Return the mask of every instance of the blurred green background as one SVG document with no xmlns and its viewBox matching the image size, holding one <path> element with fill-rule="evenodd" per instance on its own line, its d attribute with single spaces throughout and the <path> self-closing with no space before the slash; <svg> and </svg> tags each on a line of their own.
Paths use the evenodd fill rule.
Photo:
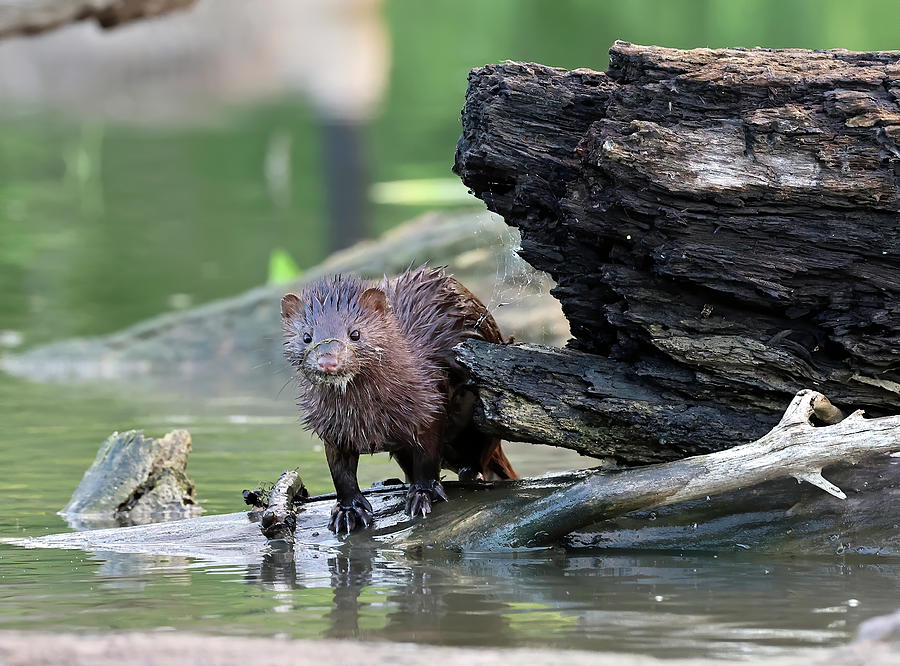
<svg viewBox="0 0 900 666">
<path fill-rule="evenodd" d="M 342 185 L 324 174 L 323 163 L 332 147 L 323 142 L 322 122 L 331 116 L 308 91 L 316 86 L 287 76 L 264 89 L 234 95 L 234 79 L 268 76 L 274 57 L 293 58 L 292 70 L 303 69 L 305 26 L 293 42 L 289 31 L 304 20 L 302 1 L 289 11 L 276 2 L 255 28 L 258 44 L 285 44 L 232 75 L 233 62 L 214 60 L 216 78 L 181 63 L 173 67 L 183 81 L 153 88 L 156 105 L 175 107 L 196 76 L 219 81 L 188 114 L 177 110 L 160 121 L 129 109 L 108 113 L 106 92 L 95 83 L 107 76 L 117 96 L 146 94 L 143 75 L 161 55 L 144 43 L 127 51 L 143 30 L 163 30 L 169 21 L 186 21 L 182 14 L 102 33 L 93 26 L 77 26 L 39 37 L 0 43 L 0 344 L 11 349 L 66 337 L 107 333 L 152 315 L 238 293 L 268 280 L 274 252 L 273 276 L 318 263 L 329 251 L 327 192 Z M 850 3 L 837 0 L 636 0 L 624 3 L 581 0 L 387 0 L 383 2 L 339 2 L 363 7 L 353 19 L 383 37 L 386 52 L 372 56 L 385 79 L 364 94 L 375 100 L 352 120 L 359 125 L 369 207 L 365 233 L 376 234 L 427 209 L 477 205 L 450 174 L 469 68 L 510 58 L 566 67 L 606 68 L 608 47 L 616 39 L 678 47 L 747 46 L 870 49 L 897 48 L 900 4 L 891 0 Z M 46 70 L 64 68 L 65 85 L 45 76 L 45 93 L 34 95 L 29 79 L 43 62 Z M 331 17 L 335 38 L 318 53 L 339 63 L 346 53 L 339 18 Z M 116 41 L 116 57 L 143 61 L 116 79 L 102 41 Z M 216 3 L 203 2 L 193 12 L 213 12 Z M 278 34 L 267 39 L 268 21 L 280 24 Z M 352 98 L 360 88 L 351 81 L 344 92 Z M 235 4 L 223 2 L 220 12 L 235 11 Z M 216 49 L 214 41 L 195 48 Z M 322 20 L 319 8 L 309 20 Z"/>
</svg>

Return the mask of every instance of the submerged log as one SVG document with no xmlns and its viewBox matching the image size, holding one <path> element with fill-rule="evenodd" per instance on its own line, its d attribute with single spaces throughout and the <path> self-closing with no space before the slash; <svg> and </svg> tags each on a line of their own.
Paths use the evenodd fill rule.
<svg viewBox="0 0 900 666">
<path fill-rule="evenodd" d="M 476 195 L 522 233 L 521 257 L 551 275 L 574 337 L 569 348 L 597 355 L 588 386 L 623 386 L 631 395 L 619 411 L 632 414 L 648 403 L 656 413 L 634 418 L 629 431 L 639 449 L 623 457 L 646 458 L 646 446 L 661 439 L 686 452 L 719 449 L 734 444 L 736 431 L 755 438 L 769 430 L 785 400 L 802 386 L 816 387 L 842 406 L 864 407 L 872 414 L 896 413 L 900 400 L 900 52 L 729 50 L 677 50 L 615 43 L 607 73 L 512 63 L 477 68 L 470 75 L 455 170 Z M 470 366 L 492 399 L 505 388 L 515 392 L 520 386 L 501 364 L 492 370 L 483 355 Z M 567 350 L 553 359 L 534 358 L 541 371 L 566 375 L 585 358 Z M 495 405 L 483 404 L 487 425 L 495 428 Z M 531 439 L 559 444 L 560 431 Z"/>
<path fill-rule="evenodd" d="M 337 273 L 352 273 L 375 280 L 425 262 L 444 266 L 485 302 L 507 336 L 545 344 L 564 344 L 570 332 L 557 300 L 550 296 L 551 279 L 531 267 L 512 251 L 519 243 L 518 233 L 493 214 L 471 212 L 426 214 L 389 231 L 380 238 L 337 253 L 289 283 L 261 286 L 235 297 L 203 305 L 184 312 L 164 314 L 115 333 L 95 338 L 66 340 L 34 347 L 15 355 L 0 355 L 0 370 L 33 381 L 98 382 L 127 382 L 130 390 L 138 386 L 171 392 L 174 386 L 187 386 L 194 395 L 246 395 L 250 389 L 260 395 L 275 395 L 291 379 L 290 366 L 284 361 L 279 303 L 282 295 L 322 276 Z M 295 414 L 293 400 L 284 400 L 291 412 Z"/>
<path fill-rule="evenodd" d="M 834 426 L 814 426 L 811 420 L 816 412 L 828 413 L 828 401 L 820 394 L 806 390 L 796 396 L 779 424 L 761 440 L 721 452 L 637 469 L 589 470 L 551 477 L 492 483 L 446 483 L 450 502 L 437 504 L 428 519 L 410 519 L 403 513 L 406 491 L 403 485 L 364 490 L 376 513 L 375 527 L 348 536 L 352 543 L 408 548 L 433 547 L 463 551 L 501 551 L 564 543 L 573 547 L 632 547 L 716 551 L 742 549 L 768 553 L 842 554 L 847 551 L 900 557 L 900 534 L 896 523 L 900 505 L 900 458 L 883 454 L 900 449 L 900 416 L 865 419 L 858 411 Z M 64 547 L 193 556 L 233 562 L 255 562 L 266 539 L 246 513 L 112 530 L 100 530 L 14 541 L 28 547 Z M 301 503 L 296 512 L 295 558 L 308 558 L 313 549 L 336 545 L 343 540 L 326 530 L 335 496 L 323 496 Z M 283 487 L 296 487 L 296 476 L 285 476 Z M 821 469 L 827 468 L 831 483 L 823 478 Z M 867 458 L 858 468 L 847 464 Z M 793 479 L 809 482 L 799 487 Z"/>
</svg>

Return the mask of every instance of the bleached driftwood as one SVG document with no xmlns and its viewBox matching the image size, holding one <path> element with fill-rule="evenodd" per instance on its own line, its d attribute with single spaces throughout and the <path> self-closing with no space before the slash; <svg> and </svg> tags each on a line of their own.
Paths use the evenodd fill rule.
<svg viewBox="0 0 900 666">
<path fill-rule="evenodd" d="M 422 544 L 466 551 L 491 551 L 551 545 L 577 530 L 637 511 L 653 509 L 742 489 L 783 477 L 805 481 L 842 500 L 846 493 L 823 477 L 821 469 L 839 463 L 856 463 L 861 459 L 900 450 L 900 415 L 867 420 L 859 410 L 845 419 L 823 394 L 805 389 L 796 394 L 779 423 L 766 435 L 751 443 L 714 453 L 646 467 L 612 471 L 603 469 L 578 473 L 574 476 L 495 483 L 491 491 L 476 495 L 471 484 L 446 484 L 453 501 L 438 508 L 428 520 L 409 523 L 402 515 L 402 503 L 385 498 L 385 490 L 368 490 L 369 500 L 376 501 L 376 539 L 403 546 Z M 332 496 L 312 499 L 297 517 L 297 542 L 306 541 L 305 530 L 322 530 L 323 505 L 332 503 Z M 832 425 L 814 426 L 813 418 Z"/>
<path fill-rule="evenodd" d="M 824 421 L 837 419 L 834 408 L 825 396 L 815 391 L 803 390 L 795 396 L 778 424 L 768 433 L 754 442 L 715 453 L 662 464 L 614 472 L 599 471 L 525 505 L 514 499 L 489 504 L 465 517 L 426 533 L 429 540 L 466 550 L 474 551 L 546 545 L 588 525 L 635 511 L 664 506 L 748 487 L 781 477 L 792 477 L 812 484 L 840 499 L 846 499 L 844 492 L 822 476 L 822 468 L 841 462 L 857 462 L 863 458 L 900 450 L 900 415 L 866 420 L 861 409 L 834 425 L 815 426 L 810 419 L 815 415 Z"/>
</svg>

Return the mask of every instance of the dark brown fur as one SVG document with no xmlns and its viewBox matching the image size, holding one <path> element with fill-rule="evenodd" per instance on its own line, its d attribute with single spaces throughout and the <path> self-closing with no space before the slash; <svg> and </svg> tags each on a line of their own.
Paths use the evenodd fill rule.
<svg viewBox="0 0 900 666">
<path fill-rule="evenodd" d="M 325 277 L 305 287 L 300 295 L 287 294 L 282 301 L 286 357 L 296 369 L 305 426 L 322 437 L 338 497 L 330 527 L 340 533 L 371 523 L 371 507 L 360 492 L 356 478 L 357 459 L 362 452 L 389 451 L 403 469 L 410 484 L 407 509 L 411 515 L 430 513 L 432 500 L 447 499 L 438 479 L 441 466 L 470 478 L 517 478 L 496 439 L 479 433 L 471 424 L 473 395 L 465 389 L 463 375 L 454 366 L 452 348 L 463 339 L 474 336 L 498 343 L 503 341 L 497 325 L 482 303 L 456 280 L 440 270 L 423 266 L 376 285 L 352 276 Z"/>
</svg>

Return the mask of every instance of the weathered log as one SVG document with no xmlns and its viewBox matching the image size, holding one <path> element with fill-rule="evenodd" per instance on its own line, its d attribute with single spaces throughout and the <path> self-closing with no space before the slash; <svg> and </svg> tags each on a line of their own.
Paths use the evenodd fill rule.
<svg viewBox="0 0 900 666">
<path fill-rule="evenodd" d="M 822 476 L 822 467 L 900 450 L 900 416 L 865 419 L 859 410 L 835 425 L 816 427 L 811 421 L 818 403 L 820 410 L 829 411 L 829 401 L 821 393 L 805 390 L 796 395 L 776 427 L 757 441 L 707 455 L 690 457 L 673 462 L 610 473 L 601 470 L 529 503 L 527 509 L 498 501 L 469 518 L 456 520 L 443 530 L 429 530 L 428 538 L 466 550 L 492 550 L 550 544 L 591 523 L 624 515 L 631 512 L 680 503 L 755 485 L 776 478 L 788 476 L 810 483 L 841 500 L 847 499 L 845 493 Z"/>
<path fill-rule="evenodd" d="M 611 457 L 624 464 L 648 464 L 721 450 L 723 437 L 729 444 L 746 440 L 757 427 L 755 418 L 730 406 L 660 394 L 628 373 L 626 365 L 604 357 L 583 352 L 535 345 L 498 345 L 472 340 L 457 346 L 456 353 L 478 389 L 475 417 L 480 429 L 508 440 L 534 442 L 572 449 L 584 455 L 600 458 Z"/>
<path fill-rule="evenodd" d="M 451 502 L 437 504 L 428 519 L 410 519 L 403 514 L 406 490 L 402 485 L 365 491 L 376 512 L 376 527 L 350 535 L 351 542 L 407 547 L 427 546 L 468 551 L 492 551 L 555 544 L 568 535 L 567 544 L 622 547 L 632 541 L 639 547 L 673 549 L 732 550 L 739 548 L 772 553 L 841 554 L 849 547 L 861 553 L 900 556 L 900 536 L 896 521 L 900 505 L 900 459 L 880 454 L 900 448 L 900 416 L 864 419 L 858 411 L 834 426 L 815 426 L 809 421 L 816 408 L 828 407 L 823 395 L 805 390 L 796 396 L 777 427 L 758 441 L 713 454 L 634 469 L 584 471 L 552 477 L 493 483 L 446 483 Z M 62 547 L 186 555 L 233 562 L 255 562 L 265 538 L 244 513 L 114 530 L 102 530 L 14 541 L 29 547 Z M 296 515 L 296 559 L 308 558 L 310 549 L 336 545 L 341 541 L 326 529 L 335 496 L 323 496 L 304 503 Z M 844 493 L 821 477 L 823 467 L 850 492 L 850 499 L 839 499 Z M 776 480 L 783 476 L 810 481 L 815 487 Z M 868 457 L 869 461 L 857 471 L 845 463 Z M 710 502 L 705 499 L 719 493 L 729 493 Z"/>
<path fill-rule="evenodd" d="M 156 16 L 193 4 L 196 0 L 27 0 L 0 0 L 0 38 L 16 35 L 26 35 L 44 32 L 70 23 L 87 19 L 94 19 L 101 27 L 110 28 L 134 20 Z"/>
<path fill-rule="evenodd" d="M 639 448 L 659 438 L 715 450 L 733 444 L 735 431 L 759 437 L 776 421 L 780 405 L 801 386 L 811 386 L 830 395 L 836 404 L 864 408 L 872 414 L 896 413 L 900 400 L 900 52 L 707 49 L 683 51 L 616 42 L 607 73 L 512 63 L 477 68 L 470 75 L 455 169 L 469 188 L 522 233 L 521 257 L 551 275 L 574 337 L 569 346 L 616 362 L 597 366 L 589 384 L 604 387 L 625 381 L 638 402 L 686 407 L 634 424 L 632 433 Z M 503 388 L 504 367 L 489 378 L 483 365 L 479 382 L 494 394 Z M 715 416 L 691 438 L 698 411 L 708 410 Z M 573 355 L 556 359 L 563 374 L 583 359 Z M 539 441 L 559 442 L 559 433 Z"/>
<path fill-rule="evenodd" d="M 900 504 L 900 460 L 881 456 L 855 466 L 840 465 L 828 471 L 829 478 L 852 493 L 843 502 L 807 484 L 799 485 L 793 480 L 773 480 L 756 487 L 666 507 L 633 512 L 572 533 L 562 541 L 569 548 L 681 551 L 734 552 L 811 557 L 853 554 L 900 558 L 900 537 L 895 526 Z M 122 553 L 145 553 L 196 558 L 223 564 L 257 565 L 265 559 L 266 539 L 246 512 L 241 512 L 129 527 L 62 533 L 33 538 L 0 540 L 27 548 L 63 548 Z M 444 484 L 451 502 L 439 504 L 418 528 L 417 539 L 409 545 L 401 538 L 416 526 L 403 514 L 406 487 L 363 490 L 377 512 L 376 530 L 353 533 L 348 541 L 364 552 L 379 547 L 427 546 L 440 549 L 445 545 L 428 537 L 426 531 L 466 517 L 496 502 L 516 502 L 523 512 L 531 502 L 584 477 L 584 473 L 477 488 L 451 481 Z M 315 559 L 317 552 L 339 546 L 348 539 L 335 537 L 326 527 L 335 497 L 312 498 L 297 515 L 294 556 L 300 574 L 321 574 L 314 568 L 328 558 Z"/>
<path fill-rule="evenodd" d="M 572 449 L 580 454 L 599 458 L 612 457 L 624 464 L 647 464 L 720 450 L 720 439 L 727 434 L 730 442 L 743 441 L 756 426 L 754 418 L 726 405 L 660 395 L 629 374 L 626 366 L 608 358 L 582 352 L 535 345 L 497 345 L 471 339 L 459 345 L 455 351 L 479 391 L 475 417 L 482 430 L 509 440 L 535 442 Z M 815 415 L 818 421 L 828 424 L 838 423 L 843 417 L 842 411 L 830 403 L 820 406 Z"/>
</svg>

